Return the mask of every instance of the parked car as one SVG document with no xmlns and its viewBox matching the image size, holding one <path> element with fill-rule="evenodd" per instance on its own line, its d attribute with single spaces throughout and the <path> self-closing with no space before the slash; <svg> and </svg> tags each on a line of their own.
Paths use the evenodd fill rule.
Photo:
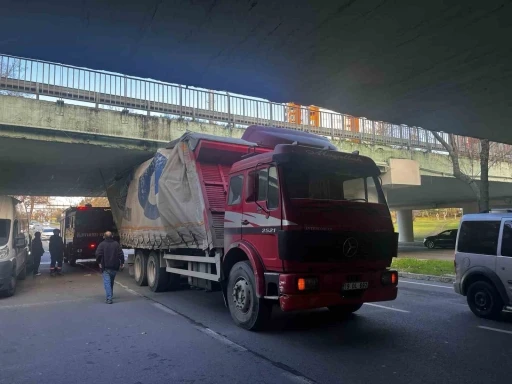
<svg viewBox="0 0 512 384">
<path fill-rule="evenodd" d="M 12 296 L 15 292 L 18 278 L 20 280 L 26 279 L 28 259 L 28 250 L 26 237 L 21 231 L 21 222 L 16 218 L 15 211 L 15 206 L 20 202 L 12 197 L 4 196 L 0 196 L 0 296 Z"/>
<path fill-rule="evenodd" d="M 54 228 L 44 228 L 41 233 L 41 240 L 46 241 L 50 239 L 50 238 L 53 234 Z"/>
<path fill-rule="evenodd" d="M 456 239 L 458 230 L 456 229 L 450 229 L 433 236 L 429 236 L 425 238 L 423 242 L 426 247 L 430 249 L 433 249 L 437 247 L 442 248 L 455 248 Z"/>
<path fill-rule="evenodd" d="M 494 319 L 499 317 L 503 309 L 512 310 L 512 212 L 505 213 L 488 213 L 467 215 L 463 216 L 458 236 L 455 258 L 456 279 L 454 283 L 455 292 L 467 297 L 467 302 L 472 312 L 478 317 Z"/>
</svg>

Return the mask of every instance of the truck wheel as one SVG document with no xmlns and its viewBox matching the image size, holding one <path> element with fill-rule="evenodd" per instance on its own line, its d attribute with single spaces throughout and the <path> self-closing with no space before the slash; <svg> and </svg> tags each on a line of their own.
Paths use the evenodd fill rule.
<svg viewBox="0 0 512 384">
<path fill-rule="evenodd" d="M 137 250 L 135 255 L 134 264 L 134 278 L 137 285 L 142 286 L 147 285 L 147 258 L 141 250 Z"/>
<path fill-rule="evenodd" d="M 162 292 L 167 290 L 169 285 L 169 277 L 164 266 L 162 269 L 160 266 L 160 258 L 157 252 L 152 251 L 149 255 L 147 259 L 147 283 L 152 292 Z"/>
<path fill-rule="evenodd" d="M 77 266 L 76 265 L 76 259 L 74 258 L 70 258 L 72 259 L 68 259 L 69 265 L 73 267 Z"/>
<path fill-rule="evenodd" d="M 256 285 L 253 271 L 248 261 L 242 261 L 235 264 L 231 270 L 229 276 L 227 291 L 227 299 L 230 313 L 235 323 L 241 327 L 250 330 L 258 330 L 262 329 L 270 318 L 272 307 L 268 301 L 258 298 L 256 294 Z"/>
<path fill-rule="evenodd" d="M 354 312 L 355 312 L 361 308 L 363 304 L 361 303 L 359 304 L 351 304 L 332 306 L 328 307 L 329 311 L 333 313 L 335 316 L 340 317 L 344 317 Z"/>
<path fill-rule="evenodd" d="M 479 281 L 472 283 L 468 289 L 467 296 L 467 301 L 471 310 L 476 316 L 489 319 L 496 319 L 500 316 L 503 309 L 503 303 L 501 298 L 496 290 L 492 285 L 485 281 Z"/>
<path fill-rule="evenodd" d="M 25 280 L 27 275 L 27 268 L 26 264 L 25 264 L 22 269 L 21 271 L 18 275 L 18 279 L 21 280 Z"/>
</svg>

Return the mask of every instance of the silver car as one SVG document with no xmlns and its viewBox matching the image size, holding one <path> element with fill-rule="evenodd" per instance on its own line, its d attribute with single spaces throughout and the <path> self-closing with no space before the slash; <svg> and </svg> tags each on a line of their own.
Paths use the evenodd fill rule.
<svg viewBox="0 0 512 384">
<path fill-rule="evenodd" d="M 41 232 L 41 240 L 46 241 L 50 239 L 50 238 L 53 234 L 54 228 L 44 228 Z"/>
<path fill-rule="evenodd" d="M 456 292 L 467 297 L 468 304 L 473 313 L 479 317 L 495 319 L 499 317 L 504 309 L 512 310 L 512 211 L 502 213 L 488 213 L 464 215 L 461 221 L 457 239 L 455 257 L 456 280 L 453 286 Z"/>
</svg>

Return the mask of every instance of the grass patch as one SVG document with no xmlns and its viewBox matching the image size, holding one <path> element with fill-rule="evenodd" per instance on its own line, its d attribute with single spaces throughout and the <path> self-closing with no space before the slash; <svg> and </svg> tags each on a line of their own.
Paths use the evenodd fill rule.
<svg viewBox="0 0 512 384">
<path fill-rule="evenodd" d="M 427 260 L 408 258 L 395 258 L 392 263 L 392 267 L 402 272 L 407 272 L 411 273 L 432 275 L 436 276 L 440 276 L 448 274 L 454 274 L 454 268 L 453 261 L 445 260 Z"/>
</svg>

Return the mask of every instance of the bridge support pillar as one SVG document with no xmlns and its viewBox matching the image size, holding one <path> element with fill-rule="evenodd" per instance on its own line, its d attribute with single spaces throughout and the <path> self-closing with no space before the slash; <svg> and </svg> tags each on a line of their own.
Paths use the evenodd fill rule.
<svg viewBox="0 0 512 384">
<path fill-rule="evenodd" d="M 413 221 L 413 215 L 411 209 L 403 209 L 401 210 L 397 210 L 397 220 L 399 236 L 399 242 L 414 242 Z"/>
<path fill-rule="evenodd" d="M 461 208 L 463 209 L 463 214 L 468 214 L 479 213 L 479 207 L 477 203 L 465 203 L 467 204 L 463 204 Z"/>
</svg>

